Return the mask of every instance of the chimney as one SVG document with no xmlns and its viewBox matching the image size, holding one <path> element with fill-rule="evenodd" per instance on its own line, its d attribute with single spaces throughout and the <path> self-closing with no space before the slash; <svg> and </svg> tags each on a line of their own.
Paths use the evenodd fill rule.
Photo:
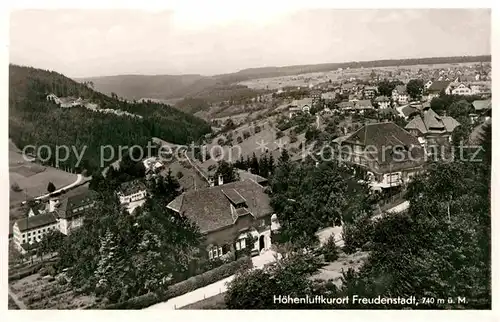
<svg viewBox="0 0 500 322">
<path fill-rule="evenodd" d="M 219 174 L 218 179 L 218 185 L 223 185 L 223 179 L 222 175 Z"/>
</svg>

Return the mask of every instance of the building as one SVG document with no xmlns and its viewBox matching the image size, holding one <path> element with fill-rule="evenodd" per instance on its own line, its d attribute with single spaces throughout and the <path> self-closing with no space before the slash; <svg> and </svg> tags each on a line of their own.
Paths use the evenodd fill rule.
<svg viewBox="0 0 500 322">
<path fill-rule="evenodd" d="M 317 90 L 312 90 L 310 91 L 311 101 L 311 106 L 315 106 L 321 102 L 321 99 L 322 95 L 321 91 L 316 89 Z"/>
<path fill-rule="evenodd" d="M 419 141 L 424 148 L 427 154 L 431 154 L 430 147 L 443 146 L 448 145 L 451 140 L 451 134 L 456 127 L 460 125 L 460 123 L 450 116 L 440 116 L 431 109 L 430 108 L 413 117 L 410 122 L 406 125 L 405 129 L 409 131 L 413 135 L 418 138 Z"/>
<path fill-rule="evenodd" d="M 377 123 L 367 124 L 341 141 L 338 147 L 341 158 L 346 163 L 358 166 L 366 172 L 366 177 L 372 190 L 380 190 L 393 187 L 401 186 L 409 182 L 412 177 L 422 171 L 425 160 L 424 152 L 417 138 L 412 135 L 397 125 L 391 122 Z"/>
<path fill-rule="evenodd" d="M 437 97 L 443 92 L 447 95 L 451 95 L 451 82 L 449 81 L 434 81 L 431 85 L 427 90 L 428 98 L 428 100 L 432 100 L 432 98 Z"/>
<path fill-rule="evenodd" d="M 344 111 L 353 111 L 354 109 L 354 102 L 348 101 L 350 102 L 341 102 L 337 104 L 339 110 Z"/>
<path fill-rule="evenodd" d="M 83 225 L 85 215 L 89 209 L 93 209 L 96 204 L 96 196 L 94 192 L 89 189 L 87 192 L 66 198 L 60 202 L 56 202 L 53 206 L 51 205 L 49 210 L 54 212 L 58 220 L 58 230 L 65 235 L 69 235 L 73 231 Z M 53 202 L 49 201 L 49 206 Z"/>
<path fill-rule="evenodd" d="M 159 161 L 159 158 L 155 157 L 151 157 L 144 160 L 143 159 L 143 164 L 146 171 L 146 173 L 151 172 L 155 172 L 159 170 L 164 168 L 164 167 L 163 163 Z"/>
<path fill-rule="evenodd" d="M 375 99 L 375 103 L 377 103 L 379 109 L 383 109 L 390 108 L 390 100 L 388 97 L 384 96 L 379 96 Z"/>
<path fill-rule="evenodd" d="M 326 103 L 329 103 L 335 100 L 337 93 L 333 91 L 329 92 L 323 93 L 322 92 L 321 97 Z"/>
<path fill-rule="evenodd" d="M 256 182 L 260 185 L 265 187 L 266 186 L 268 185 L 268 179 L 265 178 L 259 175 L 254 174 L 249 171 L 238 169 L 238 174 L 241 181 L 248 180 L 252 180 Z"/>
<path fill-rule="evenodd" d="M 18 219 L 13 226 L 13 238 L 15 247 L 23 254 L 24 254 L 35 245 L 42 240 L 44 236 L 53 231 L 58 230 L 58 222 L 54 212 L 49 212 L 45 213 L 41 212 L 35 207 L 29 210 L 26 218 Z"/>
<path fill-rule="evenodd" d="M 290 103 L 288 107 L 289 117 L 291 118 L 295 116 L 296 114 L 301 113 L 310 113 L 310 110 L 312 106 L 312 99 L 310 98 L 304 98 L 306 99 L 299 100 L 295 100 L 291 103 Z"/>
<path fill-rule="evenodd" d="M 452 89 L 451 92 L 452 95 L 461 95 L 468 96 L 472 95 L 472 91 L 470 87 L 465 85 L 464 83 L 460 83 L 460 84 Z"/>
<path fill-rule="evenodd" d="M 138 207 L 143 205 L 146 200 L 147 194 L 147 188 L 145 184 L 141 180 L 137 179 L 137 180 L 128 181 L 121 184 L 117 192 L 119 199 L 121 205 L 125 206 L 125 207 L 130 214 Z"/>
<path fill-rule="evenodd" d="M 406 86 L 402 85 L 397 85 L 392 92 L 392 97 L 393 101 L 400 105 L 403 105 L 408 103 L 409 101 L 409 96 L 407 92 Z"/>
<path fill-rule="evenodd" d="M 369 99 L 370 100 L 375 97 L 378 91 L 377 87 L 373 86 L 366 86 L 363 90 L 363 94 L 365 99 Z"/>
<path fill-rule="evenodd" d="M 427 90 L 428 90 L 431 85 L 432 85 L 433 81 L 431 80 L 427 81 L 424 85 L 424 89 Z"/>
<path fill-rule="evenodd" d="M 355 108 L 359 113 L 363 114 L 365 110 L 370 110 L 374 109 L 374 108 L 370 100 L 360 100 L 355 103 Z"/>
<path fill-rule="evenodd" d="M 269 249 L 271 242 L 271 225 L 272 209 L 270 205 L 270 198 L 265 192 L 265 188 L 254 181 L 249 179 L 192 191 L 185 192 L 168 204 L 167 208 L 195 222 L 205 236 L 207 250 L 210 258 L 215 258 L 223 256 L 234 250 L 239 250 L 250 247 L 253 254 L 258 254 L 263 250 Z M 249 239 L 250 235 L 257 240 L 252 243 Z"/>
</svg>

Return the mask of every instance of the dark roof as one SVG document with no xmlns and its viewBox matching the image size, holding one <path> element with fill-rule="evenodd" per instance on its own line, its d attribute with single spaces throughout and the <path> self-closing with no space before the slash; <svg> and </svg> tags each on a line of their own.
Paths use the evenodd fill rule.
<svg viewBox="0 0 500 322">
<path fill-rule="evenodd" d="M 202 233 L 207 233 L 213 231 L 232 225 L 239 216 L 246 214 L 252 214 L 255 218 L 259 218 L 268 215 L 272 213 L 269 196 L 264 192 L 264 188 L 252 180 L 244 180 L 198 190 L 189 191 L 184 193 L 172 201 L 167 207 L 185 216 L 198 225 Z M 240 202 L 243 198 L 245 210 L 239 210 L 234 207 L 237 205 L 231 202 L 234 196 L 235 202 Z M 238 196 L 238 200 L 235 196 Z"/>
<path fill-rule="evenodd" d="M 341 109 L 350 109 L 354 108 L 354 103 L 352 102 L 341 102 L 336 105 Z"/>
<path fill-rule="evenodd" d="M 401 110 L 405 117 L 407 117 L 414 113 L 418 112 L 418 109 L 410 105 L 404 106 Z"/>
<path fill-rule="evenodd" d="M 428 89 L 428 91 L 435 92 L 441 92 L 441 91 L 446 89 L 450 84 L 452 82 L 448 81 L 434 81 Z"/>
<path fill-rule="evenodd" d="M 57 222 L 56 218 L 53 212 L 49 213 L 41 214 L 38 215 L 21 219 L 16 222 L 20 231 L 24 231 L 33 229 L 44 226 L 51 225 Z"/>
<path fill-rule="evenodd" d="M 342 145 L 347 144 L 351 144 L 360 145 L 365 148 L 370 147 L 368 151 L 372 160 L 376 160 L 379 166 L 390 165 L 391 169 L 395 171 L 399 168 L 407 168 L 416 167 L 423 164 L 423 150 L 418 139 L 397 125 L 391 122 L 377 123 L 368 124 L 352 134 L 342 142 Z M 411 151 L 404 157 L 398 156 L 399 160 L 393 158 L 394 154 L 394 148 L 400 148 L 404 151 Z M 411 160 L 409 154 L 411 152 Z"/>
<path fill-rule="evenodd" d="M 422 134 L 433 133 L 451 133 L 460 123 L 453 118 L 449 116 L 440 116 L 433 111 L 432 109 L 428 109 L 420 115 L 416 115 L 405 127 L 405 129 L 414 129 L 419 130 Z"/>
<path fill-rule="evenodd" d="M 119 192 L 126 196 L 129 195 L 134 194 L 142 190 L 146 190 L 146 186 L 145 185 L 141 180 L 137 179 L 135 180 L 134 180 L 122 183 L 119 188 Z"/>
<path fill-rule="evenodd" d="M 56 212 L 59 218 L 64 218 L 68 219 L 84 211 L 86 209 L 77 209 L 88 205 L 93 206 L 95 203 L 96 198 L 96 194 L 93 190 L 89 190 L 77 195 L 71 196 L 63 200 L 56 208 Z"/>
</svg>

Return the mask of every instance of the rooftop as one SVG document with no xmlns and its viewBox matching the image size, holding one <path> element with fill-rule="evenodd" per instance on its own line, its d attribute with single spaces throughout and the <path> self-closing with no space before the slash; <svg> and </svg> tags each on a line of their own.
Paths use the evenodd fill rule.
<svg viewBox="0 0 500 322">
<path fill-rule="evenodd" d="M 29 217 L 24 218 L 20 219 L 16 222 L 18 226 L 20 231 L 25 231 L 54 224 L 57 222 L 56 218 L 53 212 L 49 213 L 41 214 L 35 216 Z"/>
<path fill-rule="evenodd" d="M 167 207 L 185 216 L 199 226 L 202 233 L 207 233 L 213 231 L 232 225 L 239 215 L 250 213 L 256 218 L 262 217 L 272 213 L 269 196 L 264 191 L 264 187 L 252 180 L 243 180 L 209 188 L 185 192 L 172 201 Z M 245 204 L 246 210 L 241 213 L 234 210 L 237 205 Z"/>
<path fill-rule="evenodd" d="M 422 134 L 433 133 L 451 133 L 456 127 L 460 125 L 455 119 L 449 116 L 440 116 L 431 109 L 429 109 L 416 116 L 406 125 L 405 129 L 412 129 L 419 130 Z"/>
<path fill-rule="evenodd" d="M 428 89 L 428 91 L 433 92 L 441 92 L 441 91 L 446 89 L 450 84 L 452 82 L 448 81 L 434 81 Z"/>
<path fill-rule="evenodd" d="M 140 192 L 138 191 L 146 190 L 146 186 L 141 180 L 137 179 L 131 181 L 125 182 L 120 185 L 119 190 L 120 193 L 126 196 L 134 194 Z"/>
</svg>

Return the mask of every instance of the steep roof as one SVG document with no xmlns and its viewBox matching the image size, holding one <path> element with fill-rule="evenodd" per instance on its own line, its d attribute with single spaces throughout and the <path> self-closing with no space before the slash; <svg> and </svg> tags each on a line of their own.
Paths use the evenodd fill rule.
<svg viewBox="0 0 500 322">
<path fill-rule="evenodd" d="M 424 163 L 423 154 L 423 150 L 417 138 L 412 135 L 397 125 L 391 122 L 377 123 L 367 124 L 360 129 L 349 136 L 342 144 L 353 144 L 360 145 L 368 149 L 366 152 L 371 152 L 369 157 L 377 161 L 382 168 L 387 168 L 387 164 L 393 170 L 415 167 Z M 396 148 L 403 152 L 403 156 L 398 155 L 396 159 L 394 151 Z"/>
<path fill-rule="evenodd" d="M 401 110 L 401 111 L 405 117 L 407 117 L 414 113 L 418 112 L 418 109 L 410 105 L 405 105 Z"/>
<path fill-rule="evenodd" d="M 64 218 L 68 219 L 75 216 L 86 209 L 78 209 L 86 206 L 91 206 L 95 204 L 96 192 L 89 190 L 77 195 L 71 196 L 61 201 L 60 205 L 56 208 L 55 212 L 56 212 L 59 218 Z"/>
<path fill-rule="evenodd" d="M 428 91 L 433 92 L 441 92 L 441 91 L 446 89 L 450 84 L 452 82 L 448 81 L 434 81 L 428 89 Z"/>
<path fill-rule="evenodd" d="M 268 182 L 268 179 L 265 178 L 261 176 L 254 174 L 251 173 L 251 172 L 243 170 L 238 170 L 238 175 L 239 173 L 240 180 L 253 180 L 260 184 Z"/>
<path fill-rule="evenodd" d="M 248 213 L 258 218 L 271 214 L 270 199 L 268 195 L 264 192 L 264 188 L 252 180 L 243 180 L 204 189 L 189 191 L 184 193 L 172 201 L 167 207 L 185 216 L 199 226 L 202 233 L 208 233 L 232 225 L 239 216 Z M 236 205 L 243 203 L 246 210 L 242 213 L 237 212 Z"/>
<path fill-rule="evenodd" d="M 352 102 L 341 102 L 337 104 L 340 109 L 350 109 L 354 108 L 354 103 Z"/>
<path fill-rule="evenodd" d="M 20 231 L 24 231 L 34 229 L 45 226 L 55 224 L 57 221 L 55 216 L 53 212 L 42 214 L 41 214 L 34 216 L 20 219 L 16 222 L 18 226 Z"/>
<path fill-rule="evenodd" d="M 419 130 L 422 134 L 433 133 L 449 133 L 453 131 L 460 123 L 453 118 L 449 116 L 444 116 L 442 117 L 437 114 L 430 108 L 419 115 L 416 115 L 404 128 L 409 130 L 412 129 Z"/>
</svg>

